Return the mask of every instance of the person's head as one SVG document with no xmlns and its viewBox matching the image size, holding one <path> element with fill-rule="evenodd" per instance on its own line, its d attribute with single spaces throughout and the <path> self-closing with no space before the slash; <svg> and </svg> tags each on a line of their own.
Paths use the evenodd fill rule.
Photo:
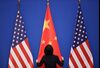
<svg viewBox="0 0 100 68">
<path fill-rule="evenodd" d="M 46 56 L 49 55 L 53 55 L 53 48 L 49 43 L 45 48 L 44 52 Z"/>
</svg>

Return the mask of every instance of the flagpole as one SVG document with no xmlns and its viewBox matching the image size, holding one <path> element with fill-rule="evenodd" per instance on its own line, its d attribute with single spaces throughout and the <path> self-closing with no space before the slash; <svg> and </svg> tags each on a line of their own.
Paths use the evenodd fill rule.
<svg viewBox="0 0 100 68">
<path fill-rule="evenodd" d="M 78 4 L 80 4 L 81 0 L 78 0 Z"/>
<path fill-rule="evenodd" d="M 18 10 L 20 10 L 20 0 L 18 0 Z"/>
<path fill-rule="evenodd" d="M 47 0 L 47 5 L 49 5 L 49 0 Z"/>
</svg>

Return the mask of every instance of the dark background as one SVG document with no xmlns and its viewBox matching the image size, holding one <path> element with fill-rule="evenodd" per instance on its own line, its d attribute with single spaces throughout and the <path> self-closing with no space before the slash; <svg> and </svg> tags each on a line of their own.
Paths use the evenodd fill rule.
<svg viewBox="0 0 100 68">
<path fill-rule="evenodd" d="M 64 68 L 67 68 L 68 66 L 68 61 L 70 50 L 73 40 L 75 26 L 76 22 L 77 8 L 77 0 L 50 0 L 50 6 L 52 17 L 56 32 L 58 39 L 59 45 L 61 52 L 64 57 L 65 61 Z M 34 62 L 35 68 L 36 68 L 36 62 L 35 62 L 38 55 L 39 48 L 42 34 L 42 31 L 44 20 L 46 9 L 46 0 L 21 0 L 21 13 L 23 17 L 23 21 L 24 20 L 27 33 L 27 37 L 28 36 L 31 49 L 34 60 Z M 18 7 L 18 5 L 17 0 L 0 0 L 0 68 L 7 68 L 8 64 L 8 60 L 11 46 L 12 41 L 13 31 L 14 26 L 17 13 Z M 89 41 L 91 46 L 91 50 L 93 55 L 95 68 L 99 68 L 99 0 L 81 0 L 81 4 L 83 12 L 85 24 L 87 28 L 88 36 Z"/>
</svg>

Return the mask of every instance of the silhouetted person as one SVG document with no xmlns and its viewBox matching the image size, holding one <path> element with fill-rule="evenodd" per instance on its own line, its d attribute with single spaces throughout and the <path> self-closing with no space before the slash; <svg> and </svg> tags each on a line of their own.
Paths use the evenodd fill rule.
<svg viewBox="0 0 100 68">
<path fill-rule="evenodd" d="M 64 62 L 64 60 L 62 56 L 62 61 L 59 60 L 58 56 L 54 55 L 53 54 L 53 49 L 51 45 L 47 45 L 45 48 L 44 52 L 45 54 L 42 58 L 40 62 L 37 61 L 39 60 L 36 60 L 37 66 L 40 67 L 44 64 L 45 66 L 45 68 L 57 68 L 56 64 L 61 65 L 59 66 L 63 66 Z"/>
</svg>

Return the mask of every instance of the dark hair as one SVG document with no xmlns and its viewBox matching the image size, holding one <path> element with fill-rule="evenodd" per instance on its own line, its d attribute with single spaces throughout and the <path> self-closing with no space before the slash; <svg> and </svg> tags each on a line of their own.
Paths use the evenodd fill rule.
<svg viewBox="0 0 100 68">
<path fill-rule="evenodd" d="M 45 48 L 44 52 L 46 56 L 49 55 L 53 55 L 53 48 L 49 43 Z"/>
</svg>

